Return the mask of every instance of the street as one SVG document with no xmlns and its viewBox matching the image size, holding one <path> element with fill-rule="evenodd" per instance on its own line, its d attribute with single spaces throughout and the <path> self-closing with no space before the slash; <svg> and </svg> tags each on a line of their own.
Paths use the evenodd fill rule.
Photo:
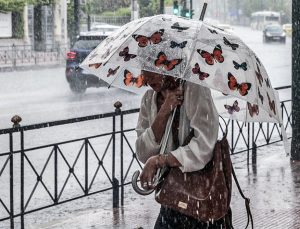
<svg viewBox="0 0 300 229">
<path fill-rule="evenodd" d="M 0 72 L 0 129 L 12 127 L 10 120 L 13 115 L 17 114 L 22 117 L 21 126 L 43 122 L 53 121 L 111 112 L 115 109 L 113 105 L 117 100 L 123 103 L 122 110 L 139 108 L 141 96 L 118 89 L 98 88 L 88 88 L 85 94 L 77 95 L 72 93 L 65 78 L 64 67 L 24 71 L 8 72 Z M 262 44 L 262 32 L 243 27 L 235 27 L 233 31 L 245 41 L 256 53 L 268 71 L 273 87 L 286 86 L 291 84 L 291 39 L 288 37 L 286 45 L 274 43 Z M 25 148 L 55 143 L 77 138 L 91 136 L 95 134 L 104 133 L 112 130 L 112 123 L 111 119 L 84 122 L 73 125 L 67 125 L 39 130 L 28 131 L 25 135 Z M 56 218 L 67 217 L 70 212 L 69 208 L 80 213 L 82 209 L 94 211 L 100 207 L 106 209 L 111 208 L 111 192 L 106 192 L 100 197 L 107 200 L 99 205 L 97 195 L 91 196 L 88 202 L 77 204 L 73 202 L 59 208 L 50 208 L 48 214 L 38 213 L 38 217 L 34 214 L 29 214 L 25 221 L 30 224 L 49 222 Z M 39 172 L 43 167 L 51 149 L 45 148 L 38 151 L 33 150 L 26 153 Z M 62 146 L 64 155 L 70 163 L 74 161 L 81 143 Z M 0 196 L 7 202 L 9 194 L 9 170 L 6 166 L 0 180 L 5 188 L 0 191 Z M 35 193 L 39 196 L 32 199 L 28 207 L 34 207 L 46 202 L 49 198 L 40 184 Z M 25 170 L 26 183 L 25 190 L 26 196 L 31 192 L 36 181 L 36 176 L 30 167 Z M 73 178 L 66 186 L 62 199 L 81 194 L 81 191 Z M 46 186 L 51 187 L 53 163 L 51 160 L 44 174 Z M 93 185 L 93 191 L 110 183 L 104 176 L 99 174 Z M 8 136 L 3 134 L 0 138 L 0 153 L 9 152 Z M 63 160 L 59 157 L 60 179 L 66 178 L 70 172 Z M 108 141 L 108 137 L 94 142 L 101 155 Z M 103 163 L 110 175 L 111 155 L 109 154 L 103 159 Z M 89 165 L 90 173 L 94 172 L 98 165 L 91 155 Z M 84 174 L 83 165 L 78 163 L 76 167 L 76 175 L 82 178 Z M 130 123 L 130 129 L 136 125 L 136 114 L 129 119 L 125 120 L 125 125 Z M 280 99 L 290 99 L 290 89 L 280 92 Z M 15 156 L 15 174 L 18 178 L 20 161 L 19 156 Z M 128 149 L 124 158 L 125 164 L 131 163 L 132 156 Z M 129 140 L 133 147 L 135 136 L 134 131 L 129 133 Z M 130 190 L 126 201 L 135 200 L 136 196 Z M 14 179 L 15 190 L 19 190 L 19 179 Z M 136 162 L 126 179 L 130 179 L 131 172 L 138 168 Z M 0 209 L 0 218 L 6 215 L 5 209 Z M 6 157 L 2 157 L 0 161 L 0 168 L 2 168 Z M 119 164 L 115 167 L 119 172 Z M 4 227 L 10 223 L 6 221 Z M 15 206 L 19 202 L 17 198 Z M 15 145 L 19 146 L 17 140 Z M 29 166 L 27 162 L 24 164 Z M 19 204 L 16 208 L 18 210 Z"/>
<path fill-rule="evenodd" d="M 9 72 L 4 72 L 0 73 L 0 96 L 1 100 L 0 107 L 0 128 L 8 128 L 12 126 L 10 120 L 13 115 L 17 114 L 21 116 L 23 120 L 21 125 L 27 125 L 42 122 L 58 120 L 110 112 L 114 110 L 113 104 L 117 101 L 121 101 L 123 105 L 122 109 L 129 109 L 139 107 L 141 95 L 137 95 L 116 89 L 98 88 L 90 88 L 84 95 L 74 95 L 70 90 L 64 75 L 64 67 L 58 68 L 48 68 L 37 70 Z M 234 33 L 242 38 L 244 42 L 252 48 L 265 66 L 270 77 L 271 83 L 273 87 L 286 86 L 291 84 L 291 40 L 288 36 L 286 45 L 276 43 L 262 44 L 262 31 L 254 31 L 247 27 L 234 27 Z M 289 99 L 291 90 L 285 90 L 280 93 L 280 100 Z"/>
</svg>

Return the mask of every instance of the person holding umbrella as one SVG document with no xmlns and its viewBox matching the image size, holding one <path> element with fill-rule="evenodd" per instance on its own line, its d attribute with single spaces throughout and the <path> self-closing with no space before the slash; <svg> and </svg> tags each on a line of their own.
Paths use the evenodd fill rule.
<svg viewBox="0 0 300 229">
<path fill-rule="evenodd" d="M 218 135 L 218 114 L 213 102 L 209 89 L 192 83 L 186 82 L 184 88 L 172 77 L 159 74 L 147 71 L 141 71 L 145 81 L 152 89 L 146 92 L 142 99 L 138 122 L 136 129 L 138 137 L 136 141 L 136 150 L 138 159 L 145 164 L 143 171 L 140 176 L 141 184 L 144 189 L 154 189 L 153 179 L 157 170 L 166 166 L 171 167 L 179 167 L 182 172 L 190 172 L 202 169 L 211 160 L 214 148 Z M 224 227 L 223 219 L 213 222 L 203 222 L 188 216 L 182 214 L 165 206 L 162 206 L 154 228 L 156 229 L 169 228 L 219 228 Z M 163 136 L 170 116 L 175 107 L 177 108 L 166 150 L 168 153 L 163 155 L 159 153 Z M 192 128 L 194 131 L 194 135 L 187 146 L 180 146 L 189 134 Z M 201 97 L 201 103 L 198 102 Z"/>
</svg>

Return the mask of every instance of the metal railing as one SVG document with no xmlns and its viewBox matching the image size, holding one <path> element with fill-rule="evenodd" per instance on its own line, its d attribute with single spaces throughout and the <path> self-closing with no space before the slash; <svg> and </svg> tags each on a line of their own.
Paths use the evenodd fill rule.
<svg viewBox="0 0 300 229">
<path fill-rule="evenodd" d="M 131 183 L 131 172 L 143 168 L 136 156 L 133 146 L 135 139 L 135 130 L 134 126 L 125 127 L 126 123 L 132 125 L 133 116 L 137 116 L 139 109 L 121 111 L 122 104 L 118 102 L 115 105 L 115 112 L 70 119 L 24 126 L 20 126 L 15 120 L 14 127 L 0 130 L 0 136 L 8 136 L 8 152 L 0 153 L 0 178 L 6 173 L 9 177 L 8 181 L 3 183 L 1 189 L 9 189 L 9 195 L 0 196 L 0 223 L 6 221 L 12 229 L 16 226 L 15 218 L 20 217 L 19 228 L 25 228 L 25 215 L 34 212 L 95 194 L 111 190 L 113 198 L 112 204 L 114 208 L 124 205 L 124 187 Z M 246 124 L 241 122 L 228 120 L 227 124 L 229 129 L 228 138 L 230 145 L 231 154 L 247 152 L 247 161 L 249 165 L 250 153 L 252 151 L 252 163 L 256 162 L 256 149 L 282 140 L 281 130 L 277 124 L 265 123 Z M 77 123 L 97 121 L 103 120 L 107 124 L 111 118 L 111 128 L 109 132 L 105 127 L 105 132 L 70 140 L 30 147 L 25 147 L 25 133 L 36 130 L 40 131 L 60 127 L 65 127 Z M 291 128 L 291 112 L 290 108 L 291 100 L 281 101 L 281 108 L 285 129 Z M 46 193 L 43 199 L 47 197 L 51 203 L 46 203 L 41 206 L 35 206 L 38 184 Z M 78 189 L 72 186 L 73 195 L 69 196 L 67 187 L 72 177 Z M 20 203 L 16 204 L 16 189 L 20 190 Z M 28 184 L 29 171 L 36 180 Z M 225 126 L 220 121 L 220 131 L 225 130 Z M 99 171 L 102 172 L 101 181 L 95 182 L 99 177 Z M 45 152 L 49 152 L 40 159 L 39 155 Z M 50 175 L 44 175 L 52 167 Z M 71 146 L 71 154 L 66 146 Z M 131 122 L 123 121 L 130 117 Z M 288 89 L 289 87 L 280 87 L 279 89 Z M 29 210 L 29 204 L 35 205 Z M 32 162 L 36 156 L 37 163 Z M 74 159 L 68 158 L 72 154 Z M 33 157 L 28 155 L 32 154 L 36 155 Z M 82 165 L 78 166 L 81 160 Z M 106 161 L 111 159 L 111 163 Z M 63 198 L 64 194 L 68 197 Z M 75 153 L 76 146 L 78 149 Z"/>
<path fill-rule="evenodd" d="M 0 46 L 0 68 L 8 68 L 15 69 L 19 67 L 23 67 L 37 65 L 45 66 L 49 65 L 58 64 L 64 63 L 65 58 L 68 48 L 68 44 L 63 44 L 53 45 L 51 44 L 47 45 L 47 44 L 43 46 L 43 50 L 39 51 L 35 51 L 33 45 L 18 45 L 4 46 Z"/>
</svg>

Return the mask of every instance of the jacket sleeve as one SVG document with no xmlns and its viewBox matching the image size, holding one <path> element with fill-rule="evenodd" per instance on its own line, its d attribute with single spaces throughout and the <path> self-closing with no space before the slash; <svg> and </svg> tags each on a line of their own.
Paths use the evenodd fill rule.
<svg viewBox="0 0 300 229">
<path fill-rule="evenodd" d="M 156 142 L 154 134 L 151 127 L 151 124 L 152 126 L 150 114 L 151 116 L 151 100 L 153 92 L 154 91 L 148 90 L 145 94 L 142 99 L 136 130 L 137 134 L 137 139 L 135 144 L 137 157 L 142 163 L 145 163 L 150 157 L 155 155 L 159 153 L 160 148 L 160 144 Z"/>
<path fill-rule="evenodd" d="M 190 121 L 190 128 L 194 128 L 194 136 L 191 140 L 188 145 L 180 147 L 175 150 L 171 152 L 182 165 L 183 166 L 179 168 L 184 172 L 190 172 L 199 170 L 203 168 L 212 158 L 213 154 L 213 150 L 218 137 L 218 114 L 212 99 L 210 89 L 194 84 L 190 84 L 185 93 L 185 100 L 184 104 L 186 109 L 186 113 L 187 117 Z"/>
</svg>

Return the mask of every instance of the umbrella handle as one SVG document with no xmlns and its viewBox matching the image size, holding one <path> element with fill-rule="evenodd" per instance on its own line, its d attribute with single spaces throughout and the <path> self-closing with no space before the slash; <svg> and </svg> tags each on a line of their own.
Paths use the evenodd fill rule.
<svg viewBox="0 0 300 229">
<path fill-rule="evenodd" d="M 132 186 L 135 192 L 136 192 L 141 195 L 148 195 L 152 193 L 155 189 L 146 190 L 144 189 L 140 189 L 138 185 L 137 184 L 138 181 L 137 181 L 140 174 L 140 171 L 138 170 L 136 171 L 135 171 L 132 177 Z"/>
</svg>

